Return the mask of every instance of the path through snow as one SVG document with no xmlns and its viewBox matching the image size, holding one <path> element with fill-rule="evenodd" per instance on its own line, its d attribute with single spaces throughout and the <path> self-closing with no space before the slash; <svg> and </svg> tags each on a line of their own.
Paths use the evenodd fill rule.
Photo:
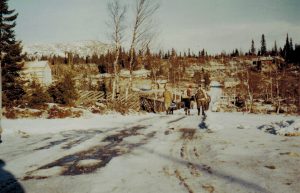
<svg viewBox="0 0 300 193">
<path fill-rule="evenodd" d="M 236 113 L 217 113 L 209 112 L 205 120 L 198 116 L 196 110 L 192 109 L 191 116 L 185 116 L 182 110 L 176 111 L 174 115 L 154 114 L 128 115 L 130 116 L 112 115 L 94 116 L 77 119 L 49 120 L 39 119 L 2 120 L 4 143 L 0 145 L 0 193 L 8 192 L 7 190 L 21 184 L 24 190 L 29 193 L 105 193 L 109 192 L 152 193 L 157 192 L 172 193 L 176 192 L 189 193 L 207 192 L 212 193 L 224 193 L 265 192 L 280 193 L 284 192 L 295 193 L 299 192 L 300 170 L 300 138 L 279 136 L 263 132 L 257 128 L 272 122 L 285 121 L 293 121 L 299 124 L 299 117 L 270 115 L 259 115 Z M 220 95 L 219 90 L 211 90 L 213 102 Z"/>
<path fill-rule="evenodd" d="M 260 126 L 279 119 L 284 120 L 298 120 L 299 117 L 245 115 L 238 113 L 214 113 L 208 112 L 208 118 L 204 121 L 196 115 L 196 110 L 194 109 L 191 116 L 185 116 L 183 111 L 178 111 L 172 116 L 150 114 L 138 116 L 131 116 L 111 115 L 94 117 L 80 120 L 76 119 L 61 120 L 59 124 L 52 120 L 22 120 L 22 126 L 19 120 L 3 120 L 5 130 L 3 138 L 4 142 L 0 147 L 0 158 L 6 163 L 5 170 L 11 172 L 22 185 L 27 192 L 76 192 L 80 193 L 85 192 L 150 192 L 244 192 L 297 192 L 300 188 L 299 184 L 300 174 L 299 168 L 300 158 L 300 139 L 296 137 L 292 138 L 268 134 L 256 128 Z M 9 181 L 1 176 L 1 187 L 5 187 Z M 206 125 L 206 129 L 201 129 L 201 123 Z"/>
</svg>

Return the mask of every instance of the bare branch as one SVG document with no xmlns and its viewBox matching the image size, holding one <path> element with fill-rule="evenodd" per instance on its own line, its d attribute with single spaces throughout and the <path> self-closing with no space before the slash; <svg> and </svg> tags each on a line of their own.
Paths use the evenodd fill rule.
<svg viewBox="0 0 300 193">
<path fill-rule="evenodd" d="M 134 50 L 138 50 L 144 51 L 154 38 L 155 37 L 153 21 L 153 16 L 160 6 L 159 3 L 158 4 L 156 0 L 136 0 L 135 6 L 134 21 L 134 25 L 132 31 L 132 37 L 130 49 L 130 71 L 132 71 L 133 59 Z"/>
<path fill-rule="evenodd" d="M 120 3 L 120 0 L 112 0 L 108 3 L 107 7 L 108 7 L 110 21 L 108 23 L 111 29 L 111 37 L 115 47 L 115 59 L 113 63 L 114 75 L 113 88 L 112 99 L 115 99 L 116 90 L 118 82 L 118 70 L 117 68 L 119 57 L 121 45 L 121 42 L 124 36 L 125 25 L 124 25 L 126 10 L 126 6 L 122 6 Z"/>
<path fill-rule="evenodd" d="M 107 6 L 109 14 L 109 20 L 107 23 L 109 27 L 111 30 L 111 38 L 114 44 L 119 47 L 124 37 L 124 32 L 126 28 L 125 23 L 125 17 L 127 9 L 126 6 L 124 6 L 120 4 L 120 0 L 110 0 Z"/>
</svg>

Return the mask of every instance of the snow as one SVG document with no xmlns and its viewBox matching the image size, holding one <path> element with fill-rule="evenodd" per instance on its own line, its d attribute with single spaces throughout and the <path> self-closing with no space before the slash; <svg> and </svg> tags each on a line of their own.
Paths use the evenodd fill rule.
<svg viewBox="0 0 300 193">
<path fill-rule="evenodd" d="M 42 169 L 35 172 L 34 171 L 34 175 L 42 177 L 48 177 L 52 176 L 59 175 L 59 174 L 61 171 L 61 167 L 53 167 L 49 169 Z"/>
<path fill-rule="evenodd" d="M 36 78 L 42 83 L 46 85 L 50 85 L 52 82 L 52 76 L 51 69 L 48 63 L 48 61 L 35 61 L 31 62 L 26 62 L 21 73 L 22 77 L 23 75 L 25 79 L 27 79 L 31 80 L 32 78 Z"/>
<path fill-rule="evenodd" d="M 26 62 L 23 68 L 27 69 L 30 68 L 46 68 L 48 65 L 48 61 L 35 61 L 31 62 Z"/>
<path fill-rule="evenodd" d="M 120 74 L 121 77 L 130 77 L 130 71 L 129 70 L 121 69 L 119 74 Z"/>
<path fill-rule="evenodd" d="M 23 46 L 23 50 L 24 54 L 26 52 L 28 56 L 49 56 L 54 55 L 64 57 L 67 52 L 70 52 L 74 54 L 78 54 L 81 57 L 90 56 L 96 53 L 98 55 L 106 53 L 107 51 L 112 49 L 112 46 L 108 44 L 105 44 L 101 42 L 93 40 L 82 40 L 84 41 L 66 42 L 60 43 L 38 44 L 26 44 Z"/>
<path fill-rule="evenodd" d="M 211 192 L 239 193 L 250 192 L 295 193 L 299 192 L 300 166 L 300 138 L 274 135 L 262 131 L 265 125 L 270 125 L 276 128 L 283 128 L 288 131 L 299 127 L 300 120 L 299 116 L 272 115 L 261 115 L 237 113 L 218 113 L 209 111 L 206 118 L 198 116 L 196 109 L 191 109 L 191 116 L 185 116 L 183 109 L 174 111 L 174 115 L 156 114 L 134 114 L 123 116 L 119 114 L 97 115 L 92 115 L 81 118 L 53 120 L 39 119 L 1 120 L 3 131 L 3 142 L 0 146 L 0 157 L 7 165 L 2 169 L 13 174 L 26 191 L 33 193 L 43 191 L 44 193 L 59 192 L 88 192 L 95 193 L 118 192 L 145 193 L 162 192 L 166 193 L 181 192 L 205 192 L 212 190 Z M 213 101 L 217 102 L 221 91 L 213 87 L 210 92 Z M 63 175 L 67 171 L 75 171 L 70 175 Z M 0 178 L 0 184 L 5 184 L 5 180 Z M 22 138 L 22 132 L 29 136 Z"/>
<path fill-rule="evenodd" d="M 221 87 L 221 84 L 219 82 L 215 81 L 211 81 L 210 86 L 213 87 Z"/>
<path fill-rule="evenodd" d="M 220 98 L 222 95 L 222 91 L 219 86 L 220 84 L 217 82 L 212 81 L 211 83 L 211 87 L 208 93 L 211 96 L 211 100 L 209 109 L 214 112 L 216 112 L 218 107 Z"/>
<path fill-rule="evenodd" d="M 4 128 L 3 135 L 8 134 L 15 134 L 21 130 L 29 134 L 37 134 L 56 133 L 64 131 L 73 130 L 86 130 L 95 128 L 99 128 L 99 122 L 102 129 L 120 126 L 131 122 L 139 119 L 144 116 L 142 115 L 129 116 L 125 119 L 121 118 L 119 114 L 98 115 L 90 114 L 92 115 L 80 118 L 53 119 L 19 119 L 13 120 L 4 118 L 2 122 L 2 127 Z"/>
<path fill-rule="evenodd" d="M 289 134 L 296 133 L 300 134 L 300 120 L 296 120 L 296 122 L 293 120 L 286 120 L 288 121 L 273 122 L 269 124 L 263 125 L 262 126 L 257 129 L 259 129 L 265 132 L 277 135 L 284 135 L 282 136 Z"/>
<path fill-rule="evenodd" d="M 101 160 L 92 159 L 88 159 L 86 160 L 82 160 L 77 163 L 78 166 L 80 167 L 93 166 L 98 164 L 101 163 Z"/>
</svg>

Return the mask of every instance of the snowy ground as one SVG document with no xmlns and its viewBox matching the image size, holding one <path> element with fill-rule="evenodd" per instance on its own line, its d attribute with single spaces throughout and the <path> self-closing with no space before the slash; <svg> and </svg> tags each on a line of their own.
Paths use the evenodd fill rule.
<svg viewBox="0 0 300 193">
<path fill-rule="evenodd" d="M 256 115 L 237 113 L 219 113 L 209 112 L 206 119 L 196 115 L 196 110 L 192 110 L 191 116 L 185 116 L 183 110 L 177 110 L 174 115 L 154 114 L 129 115 L 127 116 L 115 115 L 93 116 L 76 119 L 50 120 L 43 119 L 35 120 L 26 119 L 18 120 L 1 120 L 4 128 L 3 142 L 0 146 L 0 193 L 8 192 L 7 190 L 20 184 L 25 192 L 32 193 L 118 193 L 154 193 L 159 192 L 168 193 L 181 192 L 196 193 L 200 192 L 219 193 L 248 192 L 297 193 L 300 189 L 300 137 L 287 137 L 264 132 L 261 128 L 274 122 L 287 121 L 292 124 L 288 127 L 299 125 L 300 118 L 292 116 L 262 115 Z"/>
</svg>

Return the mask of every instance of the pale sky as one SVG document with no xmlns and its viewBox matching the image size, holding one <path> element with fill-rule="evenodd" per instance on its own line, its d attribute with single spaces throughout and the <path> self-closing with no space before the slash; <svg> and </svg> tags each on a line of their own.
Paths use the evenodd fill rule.
<svg viewBox="0 0 300 193">
<path fill-rule="evenodd" d="M 215 53 L 223 51 L 230 52 L 235 48 L 241 49 L 248 52 L 253 38 L 257 49 L 260 45 L 261 34 L 265 34 L 268 49 L 272 48 L 276 39 L 278 46 L 283 46 L 287 33 L 293 38 L 293 42 L 300 44 L 300 0 L 161 0 L 161 6 L 156 16 L 157 22 L 157 30 L 159 34 L 155 45 L 155 49 L 169 49 L 174 48 L 179 51 L 183 51 L 189 48 L 196 52 L 203 48 L 207 49 L 209 53 Z M 66 42 L 84 40 L 98 40 L 107 43 L 110 41 L 107 34 L 108 30 L 105 22 L 108 20 L 107 5 L 107 0 L 9 0 L 10 9 L 15 9 L 19 14 L 16 30 L 17 39 L 21 40 L 25 43 L 47 43 Z M 124 1 L 124 3 L 134 2 L 135 0 Z M 131 19 L 130 14 L 128 19 Z"/>
</svg>

